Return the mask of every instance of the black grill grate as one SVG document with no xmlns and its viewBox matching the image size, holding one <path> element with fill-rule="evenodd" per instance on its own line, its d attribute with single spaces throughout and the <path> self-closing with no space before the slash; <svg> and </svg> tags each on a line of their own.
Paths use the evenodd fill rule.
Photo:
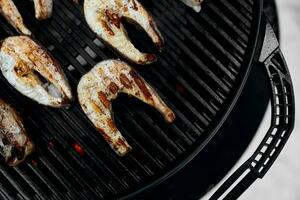
<svg viewBox="0 0 300 200">
<path fill-rule="evenodd" d="M 113 105 L 115 113 L 117 125 L 134 149 L 130 155 L 121 158 L 114 154 L 99 134 L 94 129 L 81 110 L 76 100 L 69 109 L 53 109 L 38 105 L 17 93 L 1 76 L 0 82 L 1 86 L 0 95 L 18 108 L 25 118 L 28 131 L 39 148 L 38 152 L 19 167 L 12 168 L 0 163 L 0 199 L 104 199 L 126 195 L 160 177 L 175 166 L 208 137 L 228 105 L 228 97 L 233 96 L 236 86 L 243 75 L 241 68 L 249 43 L 249 37 L 252 24 L 253 4 L 252 0 L 207 0 L 200 14 L 192 12 L 181 4 L 172 0 L 156 1 L 144 0 L 143 3 L 154 16 L 166 41 L 166 49 L 160 56 L 158 62 L 150 66 L 136 66 L 136 68 L 146 80 L 154 86 L 162 97 L 175 112 L 177 117 L 176 122 L 168 126 L 157 112 L 135 100 L 122 95 Z M 83 19 L 81 7 L 73 4 L 71 0 L 55 0 L 55 9 L 53 18 L 45 22 L 35 22 L 32 2 L 15 1 L 27 23 L 33 31 L 35 36 L 61 63 L 75 92 L 80 77 L 99 61 L 118 57 L 99 40 L 95 36 L 87 26 Z M 143 34 L 131 34 L 133 40 L 145 51 L 154 51 L 151 44 Z M 6 23 L 4 19 L 0 18 L 0 33 L 2 38 L 15 34 L 14 30 Z"/>
</svg>

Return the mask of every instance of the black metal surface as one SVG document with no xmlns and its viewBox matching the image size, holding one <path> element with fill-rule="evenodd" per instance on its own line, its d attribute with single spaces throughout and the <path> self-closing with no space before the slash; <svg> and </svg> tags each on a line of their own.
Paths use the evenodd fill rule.
<svg viewBox="0 0 300 200">
<path fill-rule="evenodd" d="M 227 119 L 218 132 L 204 149 L 191 161 L 181 170 L 165 181 L 147 192 L 142 193 L 133 198 L 137 200 L 141 199 L 146 200 L 158 199 L 171 200 L 198 200 L 222 180 L 243 154 L 255 135 L 265 113 L 270 99 L 271 93 L 269 89 L 269 79 L 264 75 L 265 71 L 260 65 L 254 62 L 246 84 L 240 97 Z M 277 15 L 276 5 L 274 0 L 264 1 L 264 11 L 273 27 L 276 27 L 275 31 L 277 36 L 279 36 L 278 26 L 279 27 Z M 254 100 L 259 98 L 259 102 Z M 260 55 L 259 50 L 256 54 Z"/>
<path fill-rule="evenodd" d="M 106 199 L 124 196 L 159 182 L 166 178 L 185 164 L 202 149 L 224 121 L 238 96 L 246 79 L 256 42 L 261 4 L 247 0 L 223 0 L 207 1 L 200 15 L 171 0 L 164 1 L 142 1 L 153 15 L 166 40 L 166 50 L 161 54 L 158 62 L 150 66 L 136 68 L 147 81 L 152 84 L 175 112 L 178 117 L 173 125 L 166 125 L 161 116 L 150 108 L 125 96 L 121 96 L 113 106 L 118 127 L 133 147 L 133 153 L 123 158 L 116 156 L 87 120 L 76 101 L 68 110 L 47 108 L 36 104 L 19 94 L 1 77 L 1 85 L 0 96 L 18 108 L 25 118 L 27 128 L 40 150 L 18 168 L 10 168 L 2 162 L 0 166 L 0 196 L 4 199 Z M 100 60 L 118 57 L 100 42 L 83 21 L 82 9 L 67 0 L 56 0 L 53 18 L 45 22 L 35 22 L 32 2 L 16 1 L 27 23 L 33 31 L 35 36 L 61 63 L 70 81 L 71 86 L 75 89 L 81 76 Z M 139 42 L 139 46 L 148 51 L 152 51 L 151 44 L 143 34 L 134 34 L 130 31 L 133 40 Z M 12 28 L 8 26 L 4 19 L 0 18 L 0 33 L 2 38 L 15 34 Z M 84 149 L 78 152 L 78 148 Z"/>
<path fill-rule="evenodd" d="M 155 199 L 170 200 L 198 200 L 222 180 L 225 176 L 236 163 L 242 155 L 255 135 L 258 128 L 264 116 L 270 98 L 270 94 L 268 86 L 268 80 L 264 75 L 264 69 L 257 65 L 253 65 L 249 77 L 241 95 L 230 115 L 218 133 L 200 153 L 180 171 L 161 184 L 150 190 L 135 197 L 131 200 L 151 200 Z M 253 98 L 261 100 L 259 101 L 253 101 Z"/>
<path fill-rule="evenodd" d="M 294 128 L 295 116 L 295 104 L 293 87 L 291 77 L 287 66 L 285 60 L 279 47 L 279 44 L 274 31 L 270 23 L 264 18 L 262 25 L 262 35 L 260 36 L 263 40 L 261 51 L 259 58 L 262 68 L 264 68 L 269 79 L 270 89 L 272 93 L 271 97 L 272 115 L 271 124 L 265 136 L 251 157 L 234 172 L 219 188 L 210 199 L 214 200 L 217 199 L 222 199 L 227 200 L 236 199 L 254 183 L 259 178 L 263 178 L 264 176 L 271 167 L 281 152 Z"/>
</svg>

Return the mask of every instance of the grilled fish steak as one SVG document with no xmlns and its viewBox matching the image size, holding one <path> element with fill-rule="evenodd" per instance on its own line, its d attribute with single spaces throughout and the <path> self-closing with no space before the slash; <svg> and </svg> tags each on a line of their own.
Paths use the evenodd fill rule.
<svg viewBox="0 0 300 200">
<path fill-rule="evenodd" d="M 192 8 L 197 12 L 199 12 L 201 9 L 201 2 L 202 4 L 203 0 L 180 0 L 183 2 L 187 5 Z"/>
<path fill-rule="evenodd" d="M 35 10 L 35 17 L 39 20 L 44 20 L 50 18 L 52 16 L 53 6 L 53 0 L 34 0 Z"/>
<path fill-rule="evenodd" d="M 174 121 L 175 115 L 173 112 L 163 101 L 150 85 L 141 77 L 137 73 L 134 69 L 124 62 L 117 60 L 108 60 L 99 63 L 89 72 L 81 78 L 77 89 L 79 101 L 84 112 L 104 138 L 118 155 L 123 156 L 131 150 L 130 146 L 117 128 L 113 120 L 111 104 L 114 99 L 116 99 L 119 93 L 126 93 L 139 99 L 145 103 L 157 109 L 164 117 L 166 121 L 170 123 Z"/>
<path fill-rule="evenodd" d="M 22 162 L 27 156 L 33 152 L 34 146 L 32 142 L 28 136 L 24 127 L 23 122 L 18 112 L 10 105 L 0 99 L 0 153 L 4 158 L 8 165 L 15 166 Z"/>
<path fill-rule="evenodd" d="M 54 107 L 58 107 L 67 106 L 72 98 L 71 90 L 66 77 L 59 63 L 43 48 L 36 42 L 27 36 L 16 36 L 7 38 L 0 44 L 0 68 L 4 76 L 11 85 L 24 95 L 36 101 L 41 104 Z"/>
<path fill-rule="evenodd" d="M 23 19 L 17 8 L 12 0 L 0 0 L 0 14 L 4 16 L 9 23 L 20 33 L 26 35 L 30 35 L 32 34 L 30 30 L 26 27 L 23 21 Z M 49 18 L 52 14 L 53 4 L 53 0 L 34 0 L 35 8 L 35 15 L 37 19 L 42 20 Z"/>
<path fill-rule="evenodd" d="M 0 0 L 0 14 L 4 16 L 7 21 L 16 29 L 19 33 L 27 35 L 31 35 L 31 31 L 24 25 L 23 19 L 17 8 L 13 2 L 12 0 Z"/>
<path fill-rule="evenodd" d="M 134 22 L 141 26 L 146 32 L 155 44 L 158 49 L 162 50 L 164 43 L 163 39 L 152 17 L 143 7 L 137 0 L 84 0 L 84 14 L 87 22 L 91 29 L 103 40 L 110 45 L 126 58 L 138 64 L 148 64 L 156 61 L 156 57 L 154 54 L 144 53 L 140 52 L 132 43 L 129 38 L 125 29 L 121 22 L 121 18 L 129 19 L 129 20 Z"/>
</svg>

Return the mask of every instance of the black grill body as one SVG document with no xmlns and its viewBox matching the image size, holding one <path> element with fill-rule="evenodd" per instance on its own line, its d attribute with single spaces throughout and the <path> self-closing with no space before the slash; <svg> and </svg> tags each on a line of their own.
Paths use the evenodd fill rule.
<svg viewBox="0 0 300 200">
<path fill-rule="evenodd" d="M 162 117 L 151 108 L 138 101 L 122 95 L 113 104 L 117 126 L 133 148 L 132 153 L 122 158 L 118 157 L 109 147 L 98 132 L 93 127 L 82 111 L 77 101 L 73 102 L 69 109 L 53 109 L 38 105 L 16 92 L 2 76 L 0 80 L 1 87 L 0 96 L 15 106 L 25 119 L 27 129 L 39 150 L 19 167 L 11 168 L 0 162 L 0 198 L 5 199 L 113 199 L 131 196 L 163 181 L 181 168 L 197 154 L 207 144 L 224 122 L 236 101 L 247 78 L 258 37 L 262 6 L 259 1 L 245 0 L 207 0 L 200 14 L 193 12 L 178 2 L 171 0 L 157 1 L 143 0 L 142 2 L 153 15 L 166 41 L 165 51 L 159 54 L 159 61 L 149 66 L 135 66 L 136 70 L 157 90 L 160 95 L 174 111 L 177 117 L 175 123 L 169 125 L 165 123 Z M 84 20 L 81 6 L 74 5 L 71 0 L 54 0 L 55 8 L 53 17 L 49 21 L 39 22 L 35 21 L 32 2 L 20 1 L 16 3 L 35 37 L 39 41 L 58 59 L 67 75 L 74 93 L 81 76 L 91 69 L 97 62 L 110 58 L 119 58 L 116 54 L 103 44 L 88 27 Z M 150 52 L 155 51 L 153 45 L 143 33 L 127 25 L 131 38 L 140 49 Z M 3 18 L 0 18 L 0 33 L 2 38 L 16 34 Z"/>
<path fill-rule="evenodd" d="M 174 200 L 198 200 L 209 196 L 207 193 L 215 189 L 216 186 L 236 164 L 246 150 L 255 135 L 264 116 L 271 96 L 268 85 L 269 79 L 264 73 L 264 69 L 254 61 L 246 83 L 240 96 L 233 109 L 220 129 L 205 148 L 182 169 L 167 180 L 153 188 L 145 192 L 139 194 L 129 199 L 140 200 L 138 199 L 149 200 L 155 199 Z M 279 36 L 279 26 L 276 5 L 274 0 L 264 1 L 264 12 L 267 16 L 275 30 L 277 36 Z M 252 99 L 259 99 L 259 102 Z"/>
</svg>

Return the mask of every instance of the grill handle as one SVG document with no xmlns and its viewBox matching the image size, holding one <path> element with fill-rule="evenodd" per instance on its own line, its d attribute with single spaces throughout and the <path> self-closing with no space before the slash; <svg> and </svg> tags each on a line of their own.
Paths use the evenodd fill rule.
<svg viewBox="0 0 300 200">
<path fill-rule="evenodd" d="M 262 30 L 264 34 L 264 40 L 260 56 L 259 61 L 265 69 L 270 82 L 271 97 L 272 115 L 272 119 L 270 127 L 262 141 L 252 156 L 233 173 L 218 189 L 211 197 L 210 200 L 222 199 L 227 200 L 237 199 L 242 194 L 259 178 L 263 178 L 275 161 L 285 145 L 294 127 L 295 113 L 294 94 L 291 77 L 282 53 L 279 47 L 279 43 L 276 37 L 272 27 L 265 17 L 262 19 Z"/>
</svg>

